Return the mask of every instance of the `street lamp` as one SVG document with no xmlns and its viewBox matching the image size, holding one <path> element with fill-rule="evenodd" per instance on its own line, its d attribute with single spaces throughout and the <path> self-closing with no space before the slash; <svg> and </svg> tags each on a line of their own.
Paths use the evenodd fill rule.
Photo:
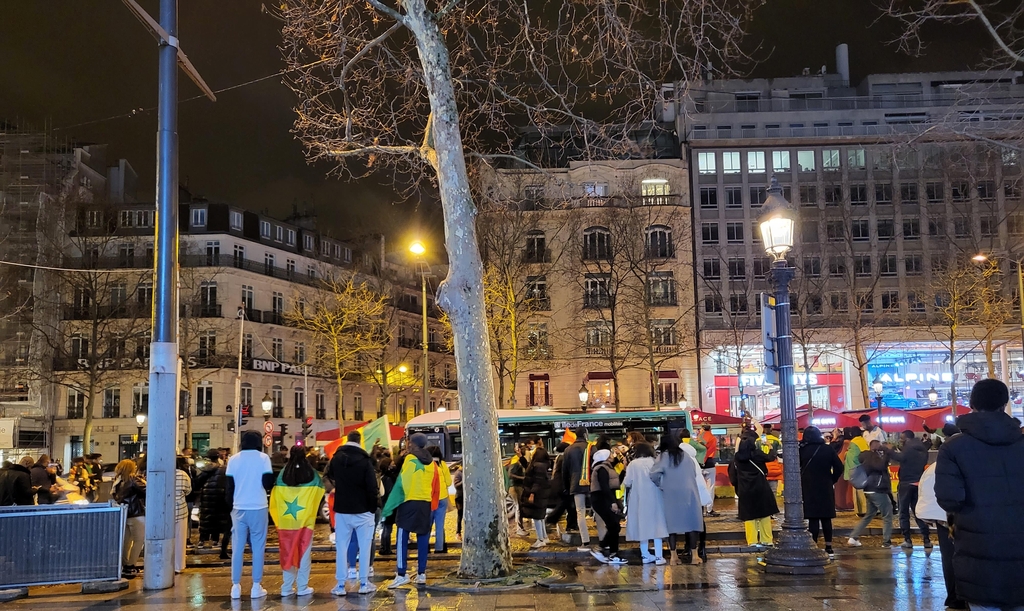
<svg viewBox="0 0 1024 611">
<path fill-rule="evenodd" d="M 687 408 L 688 402 L 684 394 L 678 401 L 678 405 L 681 410 L 685 410 Z"/>
<path fill-rule="evenodd" d="M 147 414 L 144 412 L 138 412 L 135 416 L 137 424 L 137 435 L 136 439 L 137 445 L 137 455 L 141 454 L 142 443 L 141 442 L 141 438 L 143 430 L 143 427 L 147 419 Z"/>
<path fill-rule="evenodd" d="M 423 243 L 417 240 L 410 245 L 409 250 L 419 258 L 421 281 L 422 321 L 422 349 L 421 364 L 422 386 L 422 412 L 427 413 L 429 409 L 429 386 L 430 380 L 429 367 L 428 340 L 429 336 L 428 325 L 427 290 L 426 282 L 429 269 L 424 270 L 426 249 Z"/>
<path fill-rule="evenodd" d="M 879 377 L 876 377 L 872 385 L 873 390 L 876 396 L 876 410 L 877 414 L 876 421 L 876 426 L 881 426 L 882 420 L 882 394 L 884 386 Z"/>
<path fill-rule="evenodd" d="M 938 393 L 933 384 L 929 390 L 927 395 L 931 406 L 935 406 L 937 402 L 938 398 Z"/>
<path fill-rule="evenodd" d="M 261 401 L 261 405 L 265 421 L 269 421 L 271 416 L 271 412 L 274 406 L 273 400 L 268 391 Z"/>
<path fill-rule="evenodd" d="M 785 258 L 794 245 L 795 212 L 783 196 L 777 180 L 773 175 L 760 222 L 760 230 L 765 251 L 775 260 L 770 271 L 775 290 L 775 355 L 780 393 L 784 480 L 784 520 L 777 546 L 765 554 L 766 571 L 785 573 L 823 573 L 828 560 L 827 554 L 818 548 L 811 538 L 804 519 L 797 431 L 792 338 L 791 339 L 789 282 L 794 278 L 794 268 L 789 266 Z"/>
<path fill-rule="evenodd" d="M 586 385 L 585 380 L 581 385 L 581 386 L 578 392 L 579 399 L 581 403 L 581 409 L 584 414 L 587 410 L 587 406 L 589 398 L 589 391 Z"/>
</svg>

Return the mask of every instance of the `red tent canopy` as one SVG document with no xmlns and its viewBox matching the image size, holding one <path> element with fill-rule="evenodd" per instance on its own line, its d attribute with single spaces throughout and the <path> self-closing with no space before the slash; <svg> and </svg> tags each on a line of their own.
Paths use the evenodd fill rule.
<svg viewBox="0 0 1024 611">
<path fill-rule="evenodd" d="M 841 428 L 851 426 L 859 426 L 856 417 L 850 417 L 846 414 L 834 412 L 828 410 L 820 409 L 815 410 L 812 418 L 808 416 L 807 404 L 797 409 L 797 428 L 804 428 L 810 426 L 814 426 L 822 430 L 830 430 L 836 428 Z M 781 422 L 781 414 L 776 413 L 765 419 L 764 423 L 777 424 Z"/>
<path fill-rule="evenodd" d="M 898 433 L 908 429 L 917 432 L 923 432 L 924 418 L 919 415 L 907 410 L 882 407 L 880 421 L 879 423 L 878 410 L 874 409 L 843 412 L 855 419 L 859 419 L 863 415 L 868 415 L 872 417 L 872 421 L 880 425 L 888 433 Z"/>
<path fill-rule="evenodd" d="M 926 426 L 933 430 L 940 430 L 947 423 L 954 423 L 955 421 L 952 415 L 952 411 L 950 406 L 915 410 L 914 409 L 913 414 L 922 418 Z M 962 415 L 968 412 L 969 408 L 962 406 L 958 406 L 957 411 L 957 415 Z"/>
<path fill-rule="evenodd" d="M 705 412 L 694 409 L 691 413 L 691 420 L 694 426 L 698 427 L 705 424 L 716 425 L 738 425 L 743 423 L 742 418 L 721 414 Z"/>
</svg>

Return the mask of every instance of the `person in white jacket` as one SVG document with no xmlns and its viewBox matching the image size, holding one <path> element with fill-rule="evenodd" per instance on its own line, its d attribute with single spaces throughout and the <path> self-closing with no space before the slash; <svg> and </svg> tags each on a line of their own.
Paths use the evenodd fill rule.
<svg viewBox="0 0 1024 611">
<path fill-rule="evenodd" d="M 947 594 L 945 601 L 945 607 L 952 609 L 967 609 L 967 603 L 957 597 L 954 575 L 953 560 L 954 548 L 949 529 L 946 512 L 938 505 L 934 489 L 935 485 L 935 472 L 936 464 L 927 466 L 918 484 L 918 501 L 914 511 L 918 519 L 926 521 L 935 527 L 939 544 L 942 570 Z"/>
</svg>

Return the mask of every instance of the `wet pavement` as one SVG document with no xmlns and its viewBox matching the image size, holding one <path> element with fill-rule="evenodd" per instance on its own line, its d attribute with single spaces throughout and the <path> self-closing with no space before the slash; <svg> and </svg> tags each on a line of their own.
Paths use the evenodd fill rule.
<svg viewBox="0 0 1024 611">
<path fill-rule="evenodd" d="M 659 611 L 667 609 L 731 611 L 751 608 L 759 611 L 855 608 L 859 611 L 894 610 L 919 611 L 942 610 L 945 596 L 938 553 L 868 548 L 880 542 L 865 539 L 865 549 L 840 549 L 835 562 L 825 575 L 802 577 L 767 574 L 762 571 L 755 554 L 712 556 L 704 566 L 657 566 L 633 564 L 615 569 L 592 561 L 578 564 L 547 564 L 565 574 L 566 578 L 550 587 L 537 586 L 530 589 L 496 594 L 454 594 L 431 591 L 430 587 L 389 591 L 383 587 L 393 571 L 393 561 L 383 560 L 377 563 L 374 584 L 380 587 L 374 595 L 334 597 L 328 592 L 335 584 L 332 564 L 315 564 L 310 584 L 317 590 L 313 597 L 280 598 L 281 570 L 275 565 L 269 565 L 263 584 L 271 592 L 267 599 L 252 601 L 247 597 L 250 580 L 243 578 L 244 598 L 234 601 L 229 598 L 230 578 L 227 568 L 190 569 L 178 576 L 174 589 L 151 592 L 141 590 L 141 579 L 131 580 L 129 589 L 115 594 L 81 595 L 77 585 L 31 588 L 30 597 L 4 604 L 9 609 L 61 609 L 65 611 L 95 611 L 169 609 L 206 609 L 272 611 L 311 608 L 342 611 L 350 609 L 424 611 L 567 611 L 571 609 L 594 609 L 598 611 Z M 431 583 L 457 568 L 455 561 L 432 561 L 427 570 Z"/>
</svg>

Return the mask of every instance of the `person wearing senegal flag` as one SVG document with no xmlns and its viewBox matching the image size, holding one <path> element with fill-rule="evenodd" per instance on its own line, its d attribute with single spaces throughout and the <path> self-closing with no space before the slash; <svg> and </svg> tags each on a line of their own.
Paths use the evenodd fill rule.
<svg viewBox="0 0 1024 611">
<path fill-rule="evenodd" d="M 303 447 L 296 445 L 291 448 L 288 461 L 279 474 L 270 497 L 270 513 L 276 526 L 279 540 L 279 557 L 283 573 L 282 597 L 287 597 L 297 592 L 297 596 L 309 596 L 315 592 L 309 584 L 312 542 L 316 518 L 325 490 L 320 476 L 308 461 Z"/>
<path fill-rule="evenodd" d="M 418 551 L 417 584 L 426 584 L 426 568 L 429 549 L 429 534 L 432 522 L 431 513 L 439 507 L 441 497 L 448 495 L 447 487 L 443 482 L 443 476 L 440 468 L 426 449 L 428 439 L 423 433 L 416 433 L 409 438 L 408 450 L 396 481 L 382 513 L 383 518 L 395 513 L 395 522 L 398 528 L 396 536 L 398 548 L 397 553 L 397 575 L 386 587 L 393 589 L 408 584 L 411 579 L 406 575 L 408 564 L 408 549 L 410 533 L 416 533 Z"/>
</svg>

